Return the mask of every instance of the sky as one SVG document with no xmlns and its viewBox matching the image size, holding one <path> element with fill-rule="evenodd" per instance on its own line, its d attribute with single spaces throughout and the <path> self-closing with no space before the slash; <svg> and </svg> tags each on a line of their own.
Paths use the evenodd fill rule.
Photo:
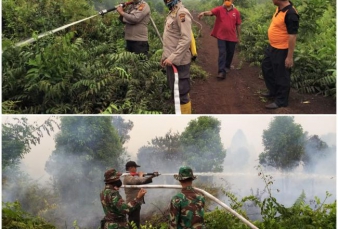
<svg viewBox="0 0 338 229">
<path fill-rule="evenodd" d="M 128 152 L 133 160 L 137 160 L 137 153 L 139 148 L 145 145 L 156 137 L 162 137 L 169 131 L 182 133 L 190 121 L 198 118 L 197 115 L 182 116 L 168 115 L 123 115 L 124 120 L 130 120 L 135 124 L 130 133 L 130 140 L 126 146 Z M 221 129 L 220 133 L 223 145 L 225 149 L 229 148 L 232 138 L 236 132 L 240 129 L 244 132 L 249 144 L 253 146 L 257 154 L 263 151 L 262 138 L 263 129 L 267 129 L 274 116 L 270 115 L 212 115 L 216 118 L 221 121 Z M 22 161 L 23 168 L 25 168 L 34 179 L 43 179 L 47 176 L 44 170 L 45 163 L 51 153 L 55 149 L 54 136 L 55 132 L 52 137 L 47 135 L 42 139 L 41 144 L 32 147 L 31 152 L 24 157 Z M 335 115 L 296 115 L 295 122 L 302 125 L 304 131 L 308 131 L 311 136 L 315 134 L 320 136 L 329 133 L 336 133 L 336 119 Z M 50 116 L 29 116 L 30 122 L 36 121 L 41 123 Z M 11 119 L 11 116 L 2 116 L 2 123 Z"/>
</svg>

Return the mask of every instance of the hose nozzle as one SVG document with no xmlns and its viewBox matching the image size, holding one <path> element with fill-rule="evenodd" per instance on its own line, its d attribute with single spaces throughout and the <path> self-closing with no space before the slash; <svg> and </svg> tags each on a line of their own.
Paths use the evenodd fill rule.
<svg viewBox="0 0 338 229">
<path fill-rule="evenodd" d="M 153 172 L 151 173 L 144 173 L 143 176 L 156 176 L 156 177 L 162 174 L 158 173 L 159 172 Z M 138 173 L 128 173 L 130 172 L 122 174 L 122 176 L 126 175 L 137 176 L 140 174 Z"/>
</svg>

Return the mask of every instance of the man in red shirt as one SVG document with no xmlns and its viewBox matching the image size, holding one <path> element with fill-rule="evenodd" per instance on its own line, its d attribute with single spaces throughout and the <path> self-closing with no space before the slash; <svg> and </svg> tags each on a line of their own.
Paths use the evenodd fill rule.
<svg viewBox="0 0 338 229">
<path fill-rule="evenodd" d="M 218 78 L 225 79 L 226 73 L 230 71 L 230 68 L 234 54 L 236 45 L 240 40 L 240 30 L 241 20 L 239 11 L 235 8 L 233 4 L 233 0 L 225 0 L 222 6 L 218 6 L 210 11 L 206 11 L 199 14 L 198 17 L 200 19 L 204 16 L 216 16 L 216 19 L 211 35 L 217 38 L 218 44 L 219 53 L 218 60 Z"/>
</svg>

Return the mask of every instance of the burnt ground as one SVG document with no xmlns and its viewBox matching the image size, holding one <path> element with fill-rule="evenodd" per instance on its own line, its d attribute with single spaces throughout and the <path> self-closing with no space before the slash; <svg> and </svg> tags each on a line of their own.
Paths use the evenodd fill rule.
<svg viewBox="0 0 338 229">
<path fill-rule="evenodd" d="M 289 99 L 289 106 L 280 108 L 273 110 L 266 109 L 265 105 L 274 101 L 261 97 L 259 93 L 266 90 L 264 80 L 259 78 L 260 72 L 260 67 L 251 66 L 246 62 L 242 62 L 237 51 L 236 52 L 232 63 L 234 68 L 228 73 L 225 80 L 221 80 L 217 78 L 217 65 L 218 51 L 216 38 L 210 36 L 211 28 L 202 21 L 197 21 L 202 24 L 201 36 L 198 40 L 198 53 L 197 64 L 201 66 L 210 76 L 205 80 L 194 80 L 190 93 L 192 104 L 192 113 L 195 114 L 336 114 L 336 100 L 331 97 L 325 97 L 321 95 L 309 94 L 302 94 L 291 88 Z"/>
</svg>

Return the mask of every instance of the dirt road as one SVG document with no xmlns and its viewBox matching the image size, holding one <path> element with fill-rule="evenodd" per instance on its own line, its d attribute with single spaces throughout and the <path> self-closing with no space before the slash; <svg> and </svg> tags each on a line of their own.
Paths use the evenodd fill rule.
<svg viewBox="0 0 338 229">
<path fill-rule="evenodd" d="M 296 90 L 292 89 L 290 93 L 289 102 L 289 106 L 272 110 L 266 109 L 265 105 L 274 101 L 260 97 L 260 92 L 266 90 L 264 80 L 259 78 L 260 68 L 249 66 L 249 63 L 243 62 L 240 67 L 240 59 L 238 53 L 235 54 L 233 62 L 234 68 L 227 75 L 226 80 L 220 80 L 216 78 L 217 74 L 217 61 L 218 55 L 217 42 L 215 38 L 210 36 L 211 28 L 202 21 L 198 21 L 203 25 L 201 32 L 201 36 L 198 41 L 199 45 L 197 62 L 203 69 L 209 73 L 209 77 L 205 80 L 197 80 L 193 83 L 190 95 L 191 95 L 193 114 L 336 114 L 336 101 L 331 97 L 324 97 L 320 95 L 299 94 Z"/>
</svg>

